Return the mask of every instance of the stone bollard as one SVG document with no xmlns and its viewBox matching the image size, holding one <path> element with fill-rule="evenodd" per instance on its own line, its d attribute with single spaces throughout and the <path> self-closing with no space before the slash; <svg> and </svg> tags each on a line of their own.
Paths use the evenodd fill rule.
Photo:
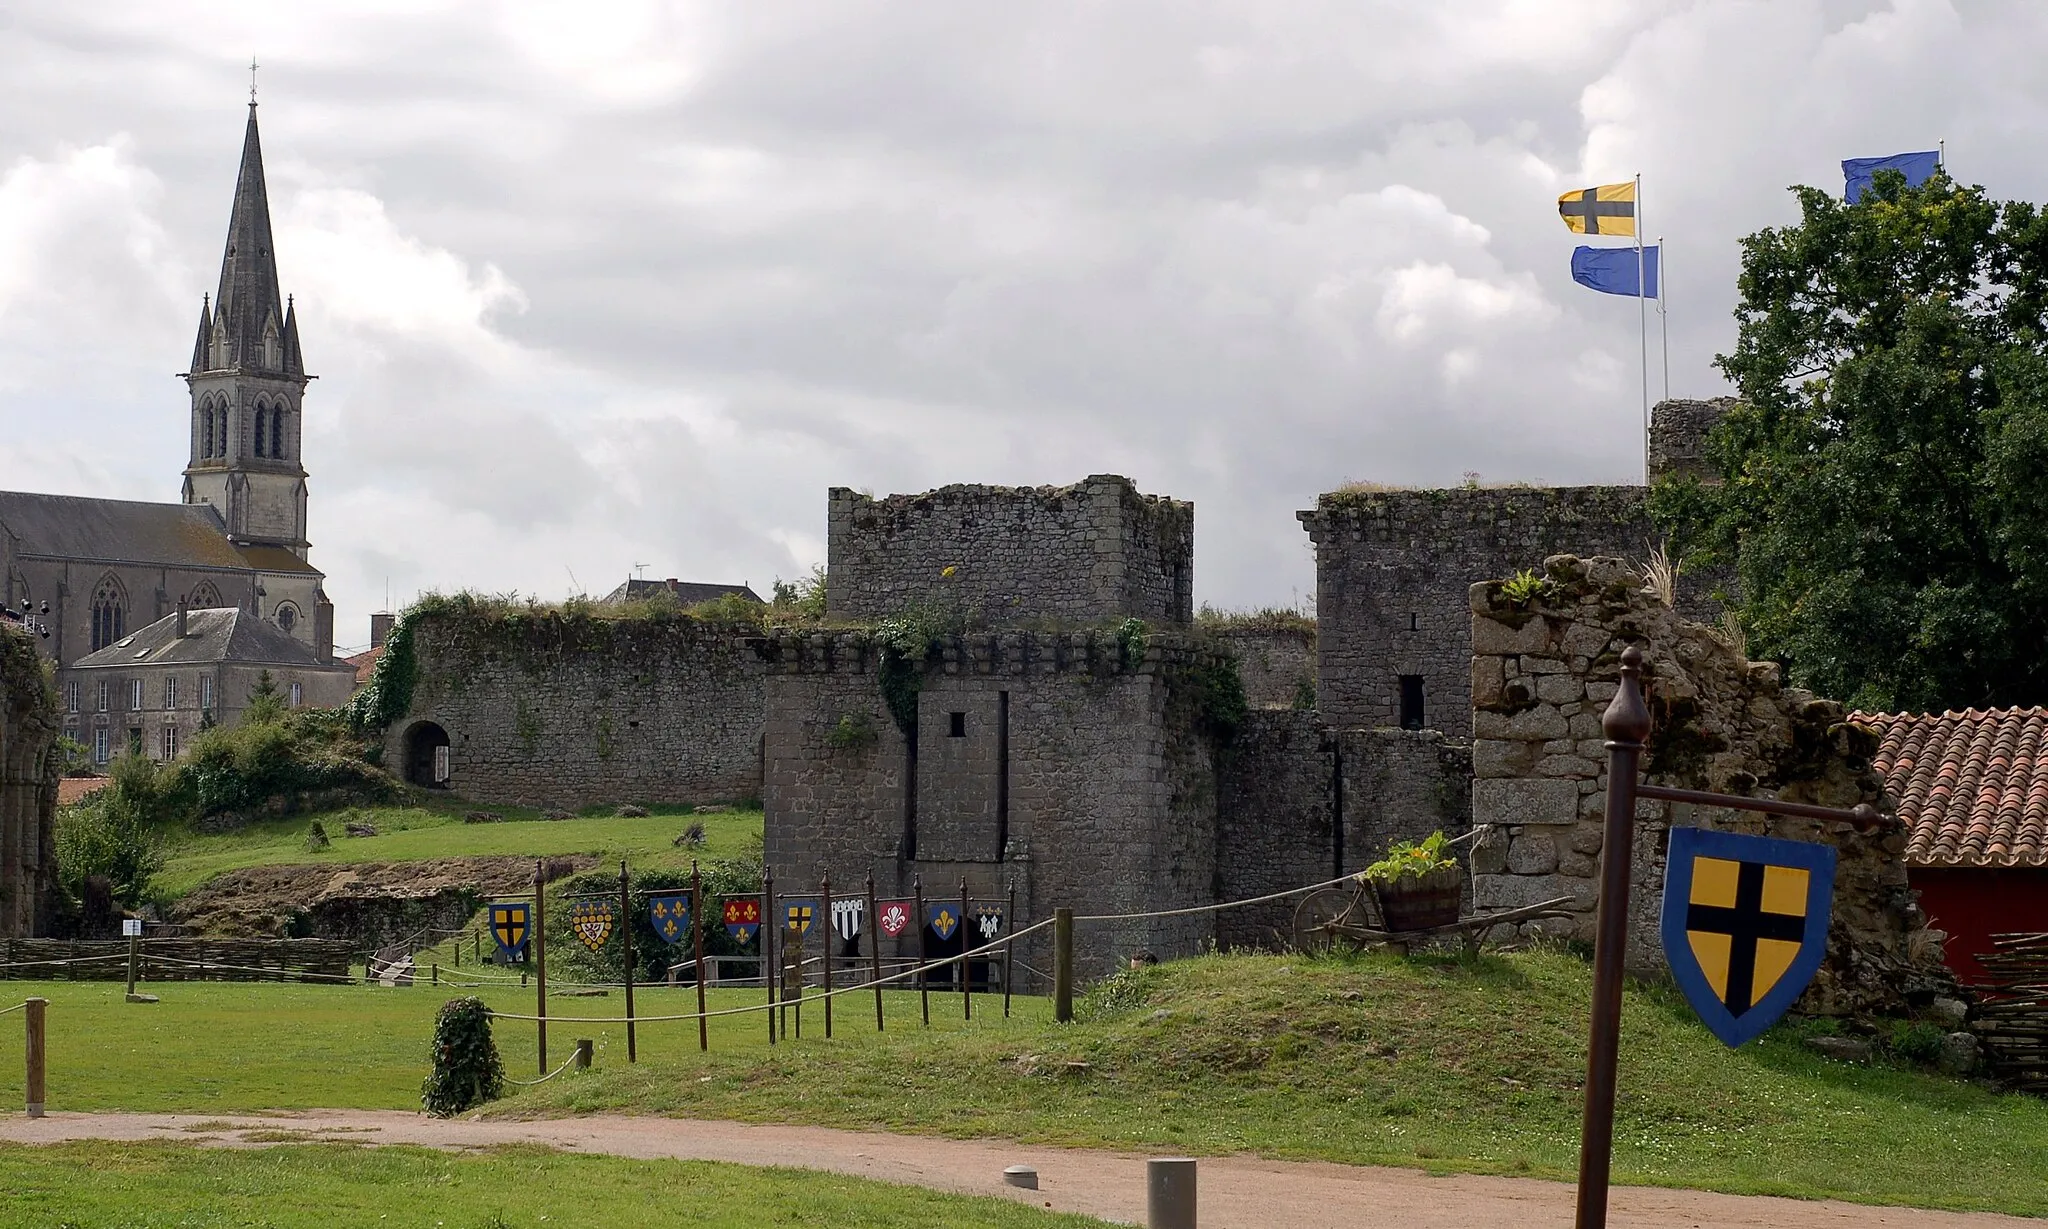
<svg viewBox="0 0 2048 1229">
<path fill-rule="evenodd" d="M 1007 1167 L 1003 1172 L 1003 1180 L 1006 1185 L 1031 1190 L 1037 1190 L 1039 1185 L 1037 1172 L 1034 1167 L 1019 1164 Z"/>
<path fill-rule="evenodd" d="M 1197 1185 L 1196 1160 L 1192 1158 L 1156 1158 L 1147 1161 L 1148 1193 L 1148 1210 L 1147 1229 L 1197 1229 Z"/>
</svg>

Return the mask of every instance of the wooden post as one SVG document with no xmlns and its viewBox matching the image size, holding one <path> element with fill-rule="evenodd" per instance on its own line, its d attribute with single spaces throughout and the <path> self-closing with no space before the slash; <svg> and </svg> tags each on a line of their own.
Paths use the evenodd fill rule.
<svg viewBox="0 0 2048 1229">
<path fill-rule="evenodd" d="M 26 1113 L 31 1119 L 44 1117 L 46 1092 L 46 998 L 35 997 L 26 1000 L 25 1015 L 26 1043 Z"/>
<path fill-rule="evenodd" d="M 1070 1023 L 1073 1018 L 1073 911 L 1069 908 L 1061 907 L 1054 910 L 1054 1002 L 1056 1023 Z"/>
<path fill-rule="evenodd" d="M 1596 924 L 1595 969 L 1575 1229 L 1602 1229 L 1606 1226 L 1621 1008 L 1623 965 L 1627 940 L 1629 899 L 1639 754 L 1652 723 L 1640 693 L 1641 650 L 1631 645 L 1622 655 L 1620 685 L 1601 719 L 1609 756 L 1605 824 L 1601 854 L 1601 883 Z"/>
<path fill-rule="evenodd" d="M 546 1019 L 545 941 L 545 887 L 543 862 L 536 858 L 534 905 L 534 929 L 529 941 L 532 946 L 537 992 L 537 1029 L 538 1069 L 543 1076 L 548 1073 Z"/>
<path fill-rule="evenodd" d="M 431 983 L 435 986 L 439 986 L 439 969 L 438 962 L 431 963 Z"/>
<path fill-rule="evenodd" d="M 463 936 L 461 932 L 457 931 L 454 938 L 453 951 L 453 966 L 458 969 L 460 968 L 460 954 Z"/>
<path fill-rule="evenodd" d="M 871 977 L 874 990 L 876 1020 L 878 1033 L 884 1031 L 884 1012 L 880 945 L 881 933 L 872 873 L 865 880 L 865 901 L 866 915 L 863 928 L 868 932 L 871 961 Z"/>
<path fill-rule="evenodd" d="M 821 876 L 821 898 L 819 907 L 822 914 L 812 925 L 822 921 L 823 988 L 825 996 L 823 1003 L 825 1035 L 828 1040 L 833 1036 L 833 1005 L 832 992 L 834 984 L 833 969 L 834 947 L 836 936 L 832 916 L 832 898 L 829 874 Z"/>
<path fill-rule="evenodd" d="M 624 969 L 624 989 L 626 1016 L 626 1031 L 629 1064 L 637 1062 L 634 990 L 634 953 L 631 934 L 633 923 L 629 890 L 629 878 L 626 860 L 621 859 L 620 894 L 621 908 L 620 931 L 623 947 Z"/>
<path fill-rule="evenodd" d="M 960 879 L 960 899 L 961 905 L 959 927 L 962 941 L 958 970 L 963 998 L 963 1020 L 971 1020 L 971 981 L 968 955 L 972 934 L 968 925 L 969 905 L 967 882 L 964 876 Z"/>
<path fill-rule="evenodd" d="M 131 935 L 128 940 L 127 981 L 126 994 L 131 1001 L 135 995 L 138 975 L 140 937 Z"/>
<path fill-rule="evenodd" d="M 777 925 L 774 916 L 773 874 L 764 870 L 763 908 L 757 933 L 761 972 L 766 990 L 768 1039 L 771 1046 L 778 1042 L 777 983 L 780 977 L 780 970 L 775 955 Z"/>
<path fill-rule="evenodd" d="M 917 958 L 919 967 L 917 980 L 920 994 L 922 1018 L 925 1027 L 929 1027 L 930 1020 L 929 1005 L 929 971 L 921 967 L 928 962 L 925 911 L 921 885 L 921 875 L 914 877 L 914 912 L 913 923 L 917 928 Z"/>
<path fill-rule="evenodd" d="M 1002 969 L 1003 989 L 1003 1010 L 1006 1020 L 1011 1014 L 1012 978 L 1014 943 L 1011 937 L 1016 928 L 1014 879 L 1007 882 L 1006 904 L 1003 925 L 1004 948 Z"/>
<path fill-rule="evenodd" d="M 700 1039 L 700 1051 L 708 1051 L 708 1019 L 706 1015 L 706 981 L 703 960 L 703 926 L 701 877 L 697 861 L 693 858 L 692 869 L 691 919 L 693 936 L 694 964 L 697 982 L 697 1002 Z"/>
<path fill-rule="evenodd" d="M 579 1070 L 586 1070 L 591 1067 L 593 1054 L 594 1044 L 591 1039 L 577 1039 L 574 1044 L 573 1059 L 573 1068 Z"/>
</svg>

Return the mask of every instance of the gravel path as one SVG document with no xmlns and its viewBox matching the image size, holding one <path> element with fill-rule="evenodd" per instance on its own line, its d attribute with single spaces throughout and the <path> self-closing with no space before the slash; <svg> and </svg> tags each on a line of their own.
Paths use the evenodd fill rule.
<svg viewBox="0 0 2048 1229">
<path fill-rule="evenodd" d="M 0 1142 L 46 1143 L 87 1139 L 184 1139 L 224 1146 L 254 1146 L 295 1140 L 403 1144 L 458 1148 L 523 1142 L 635 1158 L 685 1158 L 804 1167 L 963 1193 L 1004 1196 L 1136 1225 L 1146 1217 L 1143 1155 L 1139 1154 L 719 1121 L 616 1116 L 524 1121 L 436 1120 L 412 1113 L 379 1111 L 309 1111 L 264 1115 L 54 1114 L 39 1120 L 11 1116 L 0 1121 Z M 1574 1188 L 1542 1180 L 1464 1175 L 1433 1177 L 1416 1170 L 1219 1157 L 1200 1161 L 1200 1215 L 1204 1229 L 1352 1229 L 1367 1224 L 1410 1229 L 1519 1229 L 1571 1225 Z M 1615 1189 L 1609 1223 L 1617 1229 L 1839 1229 L 1880 1226 L 1902 1229 L 1987 1229 L 2040 1223 L 1994 1214 L 1962 1214 L 1649 1188 Z M 1033 1165 L 1040 1175 L 1041 1190 L 1024 1191 L 1002 1185 L 1001 1171 L 1014 1163 Z"/>
</svg>

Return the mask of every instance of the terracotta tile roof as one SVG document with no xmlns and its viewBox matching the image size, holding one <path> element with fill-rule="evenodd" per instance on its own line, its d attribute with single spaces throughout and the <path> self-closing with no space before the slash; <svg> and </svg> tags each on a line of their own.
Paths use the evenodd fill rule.
<svg viewBox="0 0 2048 1229">
<path fill-rule="evenodd" d="M 1851 719 L 1877 729 L 1882 742 L 1872 764 L 1883 777 L 1909 834 L 1905 858 L 1910 866 L 2048 867 L 2048 709 L 2029 708 L 1920 714 L 1852 714 Z"/>
<path fill-rule="evenodd" d="M 362 652 L 342 658 L 341 663 L 354 668 L 357 686 L 362 686 L 368 683 L 374 671 L 376 663 L 384 652 L 384 646 L 379 645 Z"/>
<path fill-rule="evenodd" d="M 68 805 L 79 801 L 112 783 L 110 777 L 63 777 L 59 779 L 58 801 L 59 805 Z"/>
</svg>

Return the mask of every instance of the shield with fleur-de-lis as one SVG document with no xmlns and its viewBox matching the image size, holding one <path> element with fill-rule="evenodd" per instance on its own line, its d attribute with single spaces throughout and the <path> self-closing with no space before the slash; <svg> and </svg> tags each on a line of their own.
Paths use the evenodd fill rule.
<svg viewBox="0 0 2048 1229">
<path fill-rule="evenodd" d="M 927 906 L 928 925 L 934 934 L 942 941 L 950 940 L 961 924 L 962 920 L 959 910 L 949 903 L 935 903 Z"/>
</svg>

